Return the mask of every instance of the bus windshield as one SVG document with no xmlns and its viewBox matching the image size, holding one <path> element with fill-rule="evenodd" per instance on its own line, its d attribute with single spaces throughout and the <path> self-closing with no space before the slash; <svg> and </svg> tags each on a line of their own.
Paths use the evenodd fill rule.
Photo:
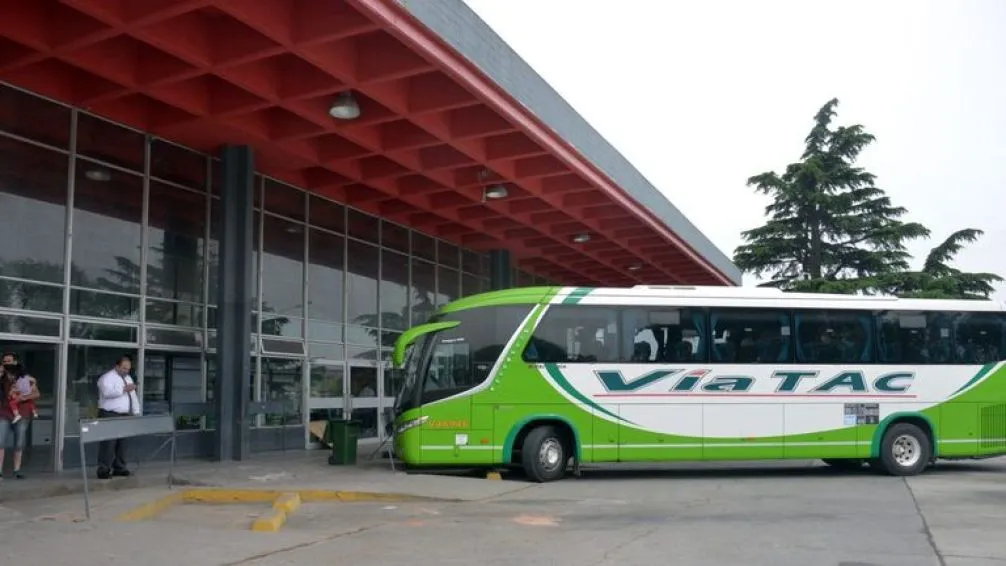
<svg viewBox="0 0 1006 566">
<path fill-rule="evenodd" d="M 530 311 L 531 305 L 507 305 L 475 308 L 436 315 L 427 324 L 457 322 L 451 326 L 444 325 L 417 338 L 404 360 L 405 383 L 396 402 L 396 414 L 415 407 L 467 391 L 482 383 L 488 378 L 497 359 Z"/>
</svg>

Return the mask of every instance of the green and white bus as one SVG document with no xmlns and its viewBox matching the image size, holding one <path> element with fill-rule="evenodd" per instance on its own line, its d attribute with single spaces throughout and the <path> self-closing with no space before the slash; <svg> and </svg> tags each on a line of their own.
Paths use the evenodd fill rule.
<svg viewBox="0 0 1006 566">
<path fill-rule="evenodd" d="M 428 322 L 407 330 L 396 343 L 393 361 L 404 370 L 405 382 L 395 404 L 394 452 L 410 467 L 522 467 L 534 481 L 552 481 L 583 463 L 787 459 L 821 459 L 835 467 L 869 466 L 892 475 L 916 475 L 937 459 L 980 458 L 1006 454 L 1006 308 L 995 301 L 962 301 L 787 293 L 772 289 L 716 287 L 640 286 L 629 288 L 536 287 L 491 292 L 463 298 L 441 308 Z"/>
</svg>

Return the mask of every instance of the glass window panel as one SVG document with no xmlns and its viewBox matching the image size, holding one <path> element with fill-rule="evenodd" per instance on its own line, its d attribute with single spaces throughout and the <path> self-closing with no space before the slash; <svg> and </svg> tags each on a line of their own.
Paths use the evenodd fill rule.
<svg viewBox="0 0 1006 566">
<path fill-rule="evenodd" d="M 266 333 L 266 323 L 268 319 L 269 335 L 302 336 L 300 321 L 303 317 L 304 305 L 304 283 L 303 274 L 305 254 L 305 244 L 304 225 L 295 223 L 266 214 L 264 221 L 264 252 L 261 256 L 262 266 L 262 295 L 263 333 Z"/>
<path fill-rule="evenodd" d="M 306 217 L 305 203 L 306 199 L 306 193 L 300 189 L 266 178 L 264 189 L 265 210 L 294 220 L 305 221 Z"/>
<path fill-rule="evenodd" d="M 310 337 L 316 339 L 342 341 L 344 273 L 344 237 L 316 230 L 310 232 L 309 253 L 309 302 L 308 313 L 312 320 L 309 327 Z M 314 321 L 326 321 L 318 326 Z"/>
<path fill-rule="evenodd" d="M 85 322 L 71 322 L 70 333 L 70 338 L 100 341 L 132 343 L 138 343 L 138 328 L 134 326 L 124 326 Z"/>
<path fill-rule="evenodd" d="M 147 293 L 154 296 L 202 303 L 203 291 L 203 259 L 206 223 L 206 199 L 205 195 L 153 181 L 150 185 L 149 207 Z"/>
<path fill-rule="evenodd" d="M 436 261 L 436 242 L 433 238 L 415 231 L 413 231 L 411 236 L 412 242 L 412 255 L 432 261 Z"/>
<path fill-rule="evenodd" d="M 347 347 L 347 358 L 352 360 L 372 362 L 379 359 L 379 352 L 377 348 L 373 347 Z"/>
<path fill-rule="evenodd" d="M 615 363 L 619 361 L 620 346 L 618 339 L 618 310 L 610 307 L 556 305 L 549 309 L 535 330 L 522 355 L 524 361 L 532 363 Z M 681 338 L 672 334 L 663 340 L 663 344 L 677 346 Z M 647 312 L 642 309 L 632 309 L 641 311 L 630 318 L 647 320 Z M 630 328 L 637 328 L 639 324 L 626 324 Z M 666 351 L 678 353 L 673 347 Z M 514 324 L 508 324 L 507 328 L 516 328 Z M 653 344 L 652 348 L 655 352 L 659 348 Z M 668 325 L 676 321 L 668 320 Z"/>
<path fill-rule="evenodd" d="M 404 369 L 391 367 L 389 366 L 384 369 L 383 375 L 384 379 L 384 389 L 383 394 L 385 397 L 392 398 L 396 397 L 404 385 L 405 379 L 405 373 Z"/>
<path fill-rule="evenodd" d="M 379 244 L 380 235 L 380 229 L 379 218 L 350 208 L 348 211 L 348 221 L 347 228 L 349 236 L 375 244 Z"/>
<path fill-rule="evenodd" d="M 154 139 L 151 143 L 151 155 L 150 170 L 151 176 L 204 192 L 206 188 L 207 164 L 206 156 L 183 147 L 160 139 Z"/>
<path fill-rule="evenodd" d="M 466 273 L 462 273 L 462 281 L 461 296 L 468 296 L 480 293 L 484 291 L 484 284 L 485 280 L 479 277 Z"/>
<path fill-rule="evenodd" d="M 487 260 L 485 254 L 480 253 L 465 249 L 462 249 L 462 254 L 461 258 L 462 264 L 462 270 L 469 273 L 481 276 L 487 275 L 486 270 Z"/>
<path fill-rule="evenodd" d="M 301 423 L 301 395 L 303 384 L 303 362 L 298 360 L 275 358 L 263 358 L 261 372 L 261 401 L 278 401 L 289 403 L 290 407 L 285 414 L 265 414 L 264 419 L 264 426 L 296 425 Z"/>
<path fill-rule="evenodd" d="M 439 264 L 454 268 L 459 268 L 459 250 L 457 246 L 443 241 L 438 241 L 438 253 L 437 260 Z"/>
<path fill-rule="evenodd" d="M 1006 345 L 1006 321 L 1002 315 L 989 313 L 962 313 L 956 318 L 954 331 L 955 343 L 955 362 L 969 364 L 983 364 L 1002 361 Z"/>
<path fill-rule="evenodd" d="M 314 226 L 328 230 L 344 234 L 345 232 L 345 208 L 340 204 L 317 196 L 311 195 L 310 200 L 310 218 L 309 223 Z"/>
<path fill-rule="evenodd" d="M 113 368 L 122 354 L 136 359 L 136 350 L 131 348 L 104 347 L 80 345 L 69 345 L 67 372 L 66 436 L 79 436 L 79 418 L 97 418 L 98 405 L 97 388 L 97 381 L 100 376 Z M 135 364 L 131 375 L 136 379 Z"/>
<path fill-rule="evenodd" d="M 170 301 L 148 300 L 146 304 L 146 323 L 192 327 L 202 327 L 203 308 L 197 304 Z"/>
<path fill-rule="evenodd" d="M 444 319 L 457 321 L 460 325 L 432 335 L 425 350 L 428 362 L 421 373 L 421 403 L 428 403 L 460 393 L 485 381 L 489 377 L 491 370 L 520 323 L 531 309 L 530 305 L 512 305 L 468 309 L 447 315 Z M 556 311 L 550 310 L 546 317 Z M 615 309 L 607 309 L 613 314 Z"/>
<path fill-rule="evenodd" d="M 174 404 L 183 403 L 203 403 L 202 361 L 198 354 L 185 354 L 154 352 L 147 351 L 144 356 L 143 373 L 143 406 L 144 414 L 164 414 L 171 410 Z M 183 430 L 198 430 L 200 426 L 200 418 L 196 416 L 177 416 L 176 427 Z"/>
<path fill-rule="evenodd" d="M 65 226 L 65 211 L 67 196 L 68 159 L 66 155 L 0 136 L 0 208 L 5 216 L 0 226 L 0 275 L 35 280 L 59 283 L 63 281 Z"/>
<path fill-rule="evenodd" d="M 438 280 L 437 307 L 441 306 L 459 298 L 459 272 L 450 268 L 439 266 L 438 271 L 439 276 Z"/>
<path fill-rule="evenodd" d="M 951 363 L 954 349 L 951 337 L 952 317 L 946 313 L 934 312 L 913 312 L 887 311 L 876 314 L 877 334 L 877 362 L 887 364 L 944 364 Z"/>
<path fill-rule="evenodd" d="M 261 340 L 262 353 L 281 355 L 290 355 L 303 356 L 305 352 L 305 348 L 303 342 L 299 341 L 274 339 L 266 338 L 264 335 Z"/>
<path fill-rule="evenodd" d="M 64 149 L 69 148 L 71 110 L 67 107 L 52 102 L 5 85 L 0 84 L 0 130 Z"/>
<path fill-rule="evenodd" d="M 409 318 L 408 301 L 409 297 L 408 266 L 408 256 L 384 250 L 381 259 L 382 269 L 380 291 L 381 319 L 381 326 L 383 330 L 395 330 L 404 331 L 409 325 Z M 393 346 L 393 341 L 389 344 L 386 336 L 382 336 L 381 343 L 385 346 Z"/>
<path fill-rule="evenodd" d="M 308 354 L 310 358 L 314 360 L 319 359 L 334 361 L 345 360 L 345 354 L 344 346 L 340 344 L 322 343 L 313 342 L 308 344 Z"/>
<path fill-rule="evenodd" d="M 145 136 L 141 133 L 85 113 L 80 113 L 78 117 L 77 130 L 77 150 L 79 154 L 136 171 L 141 173 L 144 168 L 145 144 Z"/>
<path fill-rule="evenodd" d="M 715 363 L 792 363 L 791 332 L 791 321 L 788 311 L 765 309 L 712 309 L 709 321 L 713 340 L 710 346 L 711 361 Z M 637 332 L 653 334 L 654 330 L 652 326 L 641 327 Z M 685 313 L 687 309 L 682 309 L 680 313 Z M 689 318 L 683 314 L 680 318 Z"/>
<path fill-rule="evenodd" d="M 303 338 L 304 334 L 303 327 L 303 318 L 280 315 L 266 312 L 262 314 L 262 323 L 261 334 L 271 336 L 280 336 L 288 338 Z"/>
<path fill-rule="evenodd" d="M 76 289 L 72 289 L 70 295 L 70 313 L 81 316 L 112 319 L 117 320 L 139 320 L 140 301 L 138 297 Z"/>
<path fill-rule="evenodd" d="M 21 334 L 54 337 L 60 337 L 60 320 L 56 319 L 0 314 L 0 332 L 15 334 Z"/>
<path fill-rule="evenodd" d="M 386 221 L 382 221 L 381 228 L 382 232 L 381 237 L 381 245 L 385 247 L 406 253 L 409 253 L 409 230 L 403 226 Z"/>
<path fill-rule="evenodd" d="M 202 334 L 200 330 L 176 330 L 156 328 L 147 328 L 146 333 L 146 344 L 150 346 L 166 346 L 187 347 L 194 348 L 202 346 Z"/>
<path fill-rule="evenodd" d="M 826 363 L 873 363 L 873 332 L 874 328 L 872 312 L 839 311 L 796 311 L 794 318 L 797 362 Z"/>
<path fill-rule="evenodd" d="M 76 286 L 139 294 L 140 287 L 141 226 L 143 198 L 143 182 L 141 177 L 119 171 L 103 169 L 109 176 L 93 180 L 88 175 L 98 166 L 79 160 L 76 173 L 73 219 L 72 282 Z"/>
<path fill-rule="evenodd" d="M 345 371 L 344 365 L 320 364 L 311 365 L 310 397 L 318 398 L 338 398 L 344 396 Z"/>
<path fill-rule="evenodd" d="M 13 309 L 49 312 L 62 312 L 63 296 L 63 288 L 59 286 L 32 283 L 21 281 L 4 279 L 0 278 L 0 306 Z"/>
<path fill-rule="evenodd" d="M 434 313 L 436 309 L 436 292 L 435 287 L 436 269 L 434 264 L 413 258 L 411 262 L 412 277 L 411 282 L 411 325 L 424 324 Z"/>
<path fill-rule="evenodd" d="M 378 275 L 380 256 L 378 247 L 351 240 L 348 243 L 347 270 L 347 321 L 352 329 L 347 328 L 347 340 L 362 344 L 376 343 L 377 333 L 375 329 L 379 323 L 378 302 Z"/>
<path fill-rule="evenodd" d="M 209 290 L 207 302 L 212 305 L 216 305 L 218 301 L 219 269 L 219 263 L 220 243 L 217 235 L 220 229 L 220 200 L 213 198 L 211 204 L 211 212 L 210 216 L 211 228 L 211 237 L 208 248 L 207 256 L 209 263 Z M 251 295 L 253 304 L 257 304 L 258 298 L 258 273 L 259 251 L 259 232 L 261 225 L 261 216 L 257 210 L 253 215 L 252 247 L 251 270 L 252 274 L 251 281 Z"/>
</svg>

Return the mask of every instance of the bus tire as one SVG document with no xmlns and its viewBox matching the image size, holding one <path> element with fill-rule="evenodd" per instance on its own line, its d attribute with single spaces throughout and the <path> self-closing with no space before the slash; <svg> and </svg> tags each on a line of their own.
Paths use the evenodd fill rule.
<svg viewBox="0 0 1006 566">
<path fill-rule="evenodd" d="M 879 468 L 887 474 L 897 476 L 911 476 L 919 474 L 925 470 L 932 458 L 932 443 L 927 433 L 919 427 L 913 424 L 905 422 L 900 422 L 892 425 L 885 431 L 880 447 Z"/>
<path fill-rule="evenodd" d="M 565 475 L 569 458 L 568 447 L 563 436 L 559 430 L 552 426 L 544 425 L 535 428 L 528 433 L 523 442 L 521 452 L 522 466 L 526 475 L 531 479 L 539 483 L 553 481 L 561 478 Z"/>
</svg>

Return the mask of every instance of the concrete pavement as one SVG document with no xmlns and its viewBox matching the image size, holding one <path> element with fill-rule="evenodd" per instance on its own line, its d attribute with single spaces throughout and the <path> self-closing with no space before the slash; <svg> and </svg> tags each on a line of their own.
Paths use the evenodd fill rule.
<svg viewBox="0 0 1006 566">
<path fill-rule="evenodd" d="M 393 473 L 383 467 L 337 468 L 310 462 L 263 461 L 194 473 L 192 479 L 208 484 L 258 486 L 270 489 L 325 488 L 409 493 L 433 498 L 421 502 L 303 503 L 277 533 L 254 533 L 248 525 L 270 509 L 264 504 L 179 505 L 144 523 L 116 523 L 115 516 L 167 492 L 163 487 L 97 493 L 93 523 L 74 522 L 83 514 L 78 497 L 21 501 L 0 511 L 0 539 L 19 542 L 0 545 L 0 563 L 28 566 L 81 562 L 208 565 L 314 565 L 346 562 L 419 566 L 454 564 L 537 564 L 702 565 L 981 566 L 1006 565 L 1006 538 L 1000 532 L 1006 523 L 1006 460 L 941 465 L 924 475 L 906 480 L 863 473 L 841 473 L 812 462 L 706 464 L 588 469 L 583 477 L 542 485 L 511 479 L 496 481 L 466 477 L 419 476 Z"/>
</svg>

